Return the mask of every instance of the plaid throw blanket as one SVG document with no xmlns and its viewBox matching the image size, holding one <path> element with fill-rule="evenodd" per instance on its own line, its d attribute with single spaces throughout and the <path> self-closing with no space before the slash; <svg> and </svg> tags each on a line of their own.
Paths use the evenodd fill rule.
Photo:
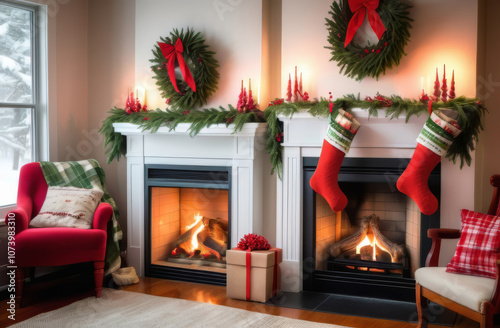
<svg viewBox="0 0 500 328">
<path fill-rule="evenodd" d="M 120 268 L 121 263 L 119 242 L 122 238 L 122 232 L 117 220 L 119 215 L 117 206 L 114 200 L 107 191 L 105 184 L 105 173 L 97 161 L 93 159 L 88 160 L 61 162 L 40 162 L 41 168 L 47 183 L 50 186 L 68 186 L 82 188 L 102 190 L 104 193 L 100 201 L 109 203 L 113 209 L 113 218 L 108 222 L 107 231 L 107 241 L 105 263 L 106 261 L 105 274 L 107 275 Z"/>
</svg>

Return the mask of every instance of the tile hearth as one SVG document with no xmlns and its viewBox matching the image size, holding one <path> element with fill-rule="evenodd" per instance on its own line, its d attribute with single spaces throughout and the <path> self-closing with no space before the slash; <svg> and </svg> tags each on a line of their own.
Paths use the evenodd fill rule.
<svg viewBox="0 0 500 328">
<path fill-rule="evenodd" d="M 396 301 L 376 298 L 370 298 L 342 295 L 303 291 L 296 293 L 292 292 L 283 292 L 279 296 L 270 300 L 265 304 L 289 308 L 315 311 L 339 314 L 351 316 L 356 316 L 416 323 L 418 323 L 416 303 Z M 429 306 L 429 311 L 434 314 L 428 323 L 433 324 L 447 326 L 453 326 L 457 314 L 432 302 Z"/>
</svg>

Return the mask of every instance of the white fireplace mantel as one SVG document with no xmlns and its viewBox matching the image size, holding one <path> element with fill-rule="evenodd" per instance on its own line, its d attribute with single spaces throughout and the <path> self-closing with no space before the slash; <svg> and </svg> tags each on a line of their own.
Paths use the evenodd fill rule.
<svg viewBox="0 0 500 328">
<path fill-rule="evenodd" d="M 265 141 L 266 123 L 246 123 L 240 132 L 234 133 L 234 126 L 222 124 L 214 125 L 203 129 L 194 137 L 189 136 L 189 123 L 180 123 L 173 132 L 168 127 L 162 127 L 155 133 L 145 132 L 137 125 L 126 123 L 113 123 L 114 130 L 127 137 L 127 246 L 127 262 L 134 267 L 140 276 L 144 276 L 145 248 L 144 232 L 145 222 L 145 192 L 144 187 L 145 165 L 150 164 L 203 166 L 222 166 L 231 168 L 231 247 L 235 247 L 239 239 L 248 233 L 262 233 L 262 204 L 263 176 L 266 158 L 265 153 Z"/>
</svg>

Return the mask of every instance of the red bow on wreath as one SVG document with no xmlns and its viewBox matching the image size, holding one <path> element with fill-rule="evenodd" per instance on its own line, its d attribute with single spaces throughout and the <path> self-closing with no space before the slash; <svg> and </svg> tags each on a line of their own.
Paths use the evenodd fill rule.
<svg viewBox="0 0 500 328">
<path fill-rule="evenodd" d="M 175 59 L 177 58 L 182 75 L 185 81 L 191 88 L 196 93 L 196 87 L 195 82 L 189 69 L 182 55 L 183 50 L 183 46 L 182 42 L 180 38 L 178 38 L 174 47 L 173 45 L 159 42 L 158 43 L 163 55 L 168 62 L 167 66 L 169 77 L 175 90 L 180 93 L 179 89 L 178 89 L 175 77 Z"/>
<path fill-rule="evenodd" d="M 349 23 L 347 31 L 346 36 L 344 47 L 346 47 L 352 40 L 357 31 L 362 24 L 365 18 L 367 12 L 369 22 L 373 30 L 377 36 L 380 41 L 382 36 L 386 29 L 379 15 L 376 10 L 379 4 L 379 0 L 348 0 L 349 6 L 353 15 Z"/>
</svg>

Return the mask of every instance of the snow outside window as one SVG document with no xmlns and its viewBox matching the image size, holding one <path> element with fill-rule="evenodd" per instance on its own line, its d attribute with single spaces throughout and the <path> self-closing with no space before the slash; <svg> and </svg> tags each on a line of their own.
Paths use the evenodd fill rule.
<svg viewBox="0 0 500 328">
<path fill-rule="evenodd" d="M 37 120 L 41 120 L 40 101 L 40 88 L 39 69 L 40 65 L 39 58 L 39 36 L 37 22 L 37 7 L 32 7 L 15 3 L 0 1 L 0 207 L 11 205 L 16 203 L 19 172 L 22 165 L 29 162 L 39 160 L 39 141 L 37 137 Z"/>
</svg>

